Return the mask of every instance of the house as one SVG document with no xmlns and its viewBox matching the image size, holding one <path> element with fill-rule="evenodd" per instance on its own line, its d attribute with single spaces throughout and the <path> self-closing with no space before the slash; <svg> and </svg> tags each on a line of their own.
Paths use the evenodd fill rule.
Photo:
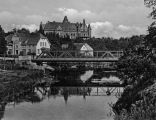
<svg viewBox="0 0 156 120">
<path fill-rule="evenodd" d="M 73 23 L 69 22 L 67 16 L 65 16 L 62 22 L 55 22 L 57 21 L 49 22 L 49 20 L 46 24 L 42 24 L 42 21 L 40 25 L 42 27 L 41 29 L 43 30 L 45 34 L 50 33 L 55 33 L 62 37 L 64 37 L 69 36 L 71 40 L 72 39 L 81 38 L 86 39 L 91 38 L 91 28 L 90 23 L 88 26 L 86 23 L 84 18 L 82 23 Z"/>
<path fill-rule="evenodd" d="M 51 45 L 48 39 L 46 38 L 48 37 L 46 37 L 40 33 L 31 37 L 30 38 L 30 39 L 27 44 L 30 45 L 28 44 L 33 45 L 36 47 L 36 54 L 37 56 L 41 54 L 42 50 L 41 52 L 41 48 L 49 48 L 50 50 L 50 45 Z"/>
<path fill-rule="evenodd" d="M 78 50 L 79 55 L 87 57 L 93 57 L 94 56 L 93 49 L 91 46 L 86 43 L 74 43 L 75 49 L 77 52 Z"/>
<path fill-rule="evenodd" d="M 5 37 L 5 38 L 7 42 L 7 46 L 8 50 L 7 48 L 7 53 L 11 55 L 19 55 L 20 54 L 20 50 L 21 52 L 23 48 L 27 48 L 26 47 L 24 44 L 24 43 L 28 38 L 28 34 L 20 33 L 13 33 L 15 34 L 11 34 Z"/>
<path fill-rule="evenodd" d="M 50 43 L 46 37 L 40 33 L 29 34 L 27 33 L 17 33 L 16 31 L 16 33 L 8 35 L 5 39 L 6 39 L 7 43 L 7 49 L 8 47 L 7 53 L 11 55 L 23 55 L 21 56 L 30 55 L 39 55 L 41 52 L 41 48 L 50 48 Z"/>
</svg>

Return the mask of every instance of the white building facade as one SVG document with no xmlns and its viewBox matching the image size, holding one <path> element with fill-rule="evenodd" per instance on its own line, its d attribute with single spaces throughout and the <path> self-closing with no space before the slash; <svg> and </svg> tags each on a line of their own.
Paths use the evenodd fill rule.
<svg viewBox="0 0 156 120">
<path fill-rule="evenodd" d="M 74 47 L 75 46 L 77 51 L 78 51 L 81 56 L 86 57 L 93 57 L 94 56 L 94 52 L 92 47 L 86 43 L 74 43 Z"/>
<path fill-rule="evenodd" d="M 48 39 L 43 35 L 39 33 L 33 34 L 34 35 L 28 34 L 27 35 L 22 33 L 23 34 L 19 33 L 14 33 L 16 34 L 12 34 L 6 37 L 7 45 L 7 49 L 8 47 L 7 53 L 11 55 L 19 55 L 23 56 L 30 55 L 35 55 L 33 56 L 41 54 L 41 48 L 49 48 L 50 50 L 50 45 L 51 45 Z"/>
</svg>

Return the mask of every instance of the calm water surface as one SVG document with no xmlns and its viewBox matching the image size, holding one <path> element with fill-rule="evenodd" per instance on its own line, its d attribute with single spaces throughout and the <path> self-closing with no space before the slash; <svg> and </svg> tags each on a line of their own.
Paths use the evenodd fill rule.
<svg viewBox="0 0 156 120">
<path fill-rule="evenodd" d="M 103 79 L 109 79 L 113 76 L 113 79 L 118 79 L 118 78 L 115 73 L 100 73 L 93 71 L 85 71 L 83 72 L 76 72 L 70 73 L 72 72 L 64 73 L 54 73 L 54 77 L 58 80 L 57 86 L 47 87 L 41 87 L 35 88 L 33 96 L 29 95 L 26 97 L 30 99 L 28 100 L 24 100 L 18 103 L 13 103 L 15 102 L 10 103 L 5 106 L 4 116 L 3 116 L 2 120 L 113 120 L 113 113 L 109 104 L 115 103 L 116 102 L 118 98 L 113 94 L 109 96 L 107 96 L 105 92 L 106 92 L 107 88 L 88 87 L 74 86 L 79 84 L 80 83 L 84 83 L 91 80 L 94 75 L 98 73 L 102 80 Z M 31 97 L 36 100 L 30 101 Z M 62 86 L 58 86 L 58 85 L 58 84 Z"/>
</svg>

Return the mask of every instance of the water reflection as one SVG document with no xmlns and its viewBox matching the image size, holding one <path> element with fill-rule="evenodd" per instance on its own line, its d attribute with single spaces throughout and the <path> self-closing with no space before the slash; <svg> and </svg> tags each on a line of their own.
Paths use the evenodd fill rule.
<svg viewBox="0 0 156 120">
<path fill-rule="evenodd" d="M 81 71 L 77 72 L 77 71 L 68 72 L 64 72 L 52 73 L 53 78 L 60 81 L 56 83 L 49 86 L 45 85 L 30 86 L 32 85 L 28 83 L 25 87 L 19 82 L 14 83 L 7 85 L 3 92 L 1 92 L 0 101 L 0 119 L 4 118 L 4 120 L 32 120 L 30 119 L 37 120 L 48 120 L 53 118 L 55 120 L 84 120 L 84 119 L 88 120 L 92 119 L 97 120 L 104 119 L 108 119 L 107 116 L 110 108 L 107 103 L 114 102 L 117 100 L 116 96 L 107 96 L 108 89 L 111 93 L 111 95 L 115 95 L 119 92 L 119 88 L 97 87 L 85 87 L 81 85 L 87 82 L 91 82 L 91 80 L 96 73 L 102 78 L 110 78 L 111 76 L 115 76 L 116 73 L 108 73 L 92 71 Z M 34 114 L 33 118 L 28 114 Z M 85 101 L 86 102 L 82 102 L 82 100 Z"/>
<path fill-rule="evenodd" d="M 20 97 L 20 96 L 16 99 L 21 99 L 20 104 L 16 100 L 11 102 L 8 101 L 7 105 L 6 106 L 6 112 L 4 116 L 4 120 L 13 120 L 21 120 L 20 115 L 26 116 L 21 119 L 23 120 L 27 120 L 32 119 L 29 115 L 30 114 L 38 115 L 34 117 L 33 115 L 33 120 L 42 120 L 44 115 L 44 120 L 49 120 L 50 118 L 46 116 L 50 116 L 55 118 L 59 120 L 73 120 L 71 119 L 80 120 L 84 120 L 84 118 L 87 120 L 93 119 L 89 116 L 91 115 L 95 120 L 97 119 L 97 120 L 101 119 L 101 117 L 107 118 L 110 111 L 110 107 L 109 107 L 108 103 L 112 102 L 113 104 L 117 99 L 117 98 L 113 96 L 106 96 L 106 92 L 102 92 L 104 91 L 102 90 L 107 88 L 98 88 L 98 91 L 96 87 L 50 87 L 52 88 L 46 87 L 37 87 L 39 88 L 34 88 L 35 90 L 30 93 L 26 94 L 25 93 L 25 97 Z M 13 108 L 8 107 L 9 104 L 11 104 L 15 107 Z M 53 113 L 52 115 L 47 111 L 51 111 Z M 68 105 L 64 107 L 62 106 L 64 106 L 63 104 Z M 38 112 L 35 112 L 37 108 Z M 28 115 L 27 116 L 23 115 L 24 114 Z M 40 111 L 41 111 L 43 112 L 41 114 Z M 4 113 L 3 111 L 2 118 Z M 10 115 L 14 114 L 14 116 Z M 36 117 L 40 116 L 40 118 Z M 40 114 L 38 114 L 39 111 Z"/>
<path fill-rule="evenodd" d="M 84 84 L 88 79 L 92 77 L 94 73 L 93 70 L 88 70 L 90 71 L 86 71 L 84 74 L 80 75 L 80 80 L 83 81 Z"/>
<path fill-rule="evenodd" d="M 56 86 L 79 86 L 86 85 L 84 86 L 91 85 L 95 85 L 95 82 L 92 81 L 96 80 L 96 83 L 101 83 L 102 84 L 104 83 L 108 85 L 110 83 L 112 84 L 113 83 L 117 85 L 120 84 L 120 78 L 119 80 L 118 75 L 116 71 L 102 71 L 89 70 L 87 71 L 72 71 L 68 72 L 70 71 L 56 72 L 55 74 L 55 72 L 51 74 L 57 82 L 55 82 L 57 83 L 53 85 Z M 100 84 L 96 84 L 98 85 Z"/>
</svg>

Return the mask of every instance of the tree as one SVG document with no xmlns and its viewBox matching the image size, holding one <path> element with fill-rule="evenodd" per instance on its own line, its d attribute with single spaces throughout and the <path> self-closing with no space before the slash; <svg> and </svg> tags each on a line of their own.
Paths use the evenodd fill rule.
<svg viewBox="0 0 156 120">
<path fill-rule="evenodd" d="M 30 34 L 30 33 L 29 29 L 23 28 L 19 29 L 17 29 L 18 34 L 19 33 Z"/>
<path fill-rule="evenodd" d="M 126 85 L 125 89 L 122 95 L 113 107 L 115 111 L 119 114 L 121 114 L 123 109 L 127 110 L 129 114 L 130 112 L 131 114 L 132 106 L 133 105 L 137 105 L 138 100 L 139 101 L 143 101 L 144 99 L 141 93 L 150 86 L 154 84 L 156 77 L 156 59 L 152 51 L 153 47 L 155 47 L 156 45 L 156 23 L 155 25 L 156 22 L 154 22 L 148 27 L 148 31 L 149 33 L 144 37 L 140 36 L 143 40 L 142 39 L 140 43 L 138 40 L 138 39 L 141 39 L 135 36 L 132 39 L 132 44 L 130 44 L 130 49 L 128 49 L 124 52 L 124 56 L 120 58 L 119 62 L 117 64 L 118 71 L 120 75 L 121 80 L 123 80 Z M 152 6 L 152 12 L 150 13 L 150 17 L 151 15 L 152 19 L 156 19 L 156 0 L 144 0 L 146 6 L 151 8 Z M 148 104 L 145 109 L 150 108 L 152 107 Z M 137 38 L 138 43 L 138 45 L 135 45 L 136 40 Z M 134 114 L 132 117 L 134 118 Z"/>
<path fill-rule="evenodd" d="M 153 49 L 153 47 L 156 48 L 156 20 L 155 22 L 156 18 L 156 0 L 144 0 L 144 2 L 146 6 L 146 7 L 151 8 L 152 8 L 152 10 L 149 16 L 155 21 L 153 22 L 152 23 L 148 28 L 148 32 L 150 33 L 146 36 L 146 41 L 145 41 L 147 46 L 151 46 Z"/>
<path fill-rule="evenodd" d="M 7 43 L 5 39 L 5 35 L 4 31 L 0 25 L 0 54 L 5 54 L 7 50 Z"/>
<path fill-rule="evenodd" d="M 117 63 L 117 67 L 120 78 L 126 86 L 124 92 L 115 105 L 114 108 L 118 114 L 123 109 L 130 110 L 132 104 L 141 99 L 141 95 L 140 97 L 139 93 L 140 92 L 149 86 L 153 84 L 156 77 L 156 69 L 155 64 L 153 60 L 153 56 L 151 52 L 148 47 L 147 48 L 144 44 L 140 44 L 124 52 L 124 56 L 120 58 L 119 62 Z"/>
<path fill-rule="evenodd" d="M 150 17 L 152 17 L 152 19 L 156 19 L 156 0 L 144 0 L 144 2 L 146 6 L 147 7 L 152 8 L 152 10 L 150 14 Z"/>
<path fill-rule="evenodd" d="M 44 35 L 44 30 L 43 29 L 42 22 L 40 23 L 39 32 Z"/>
</svg>

